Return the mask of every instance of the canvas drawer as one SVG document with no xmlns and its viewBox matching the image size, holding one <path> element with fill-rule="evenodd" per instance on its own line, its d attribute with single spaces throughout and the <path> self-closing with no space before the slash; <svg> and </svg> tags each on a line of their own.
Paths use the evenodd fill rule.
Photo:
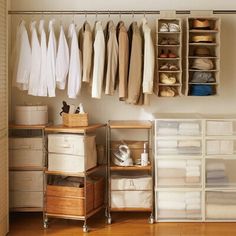
<svg viewBox="0 0 236 236">
<path fill-rule="evenodd" d="M 79 188 L 62 186 L 48 185 L 47 184 L 46 203 L 46 212 L 50 214 L 59 214 L 70 215 L 81 216 L 85 214 L 84 197 L 84 188 Z M 93 197 L 94 191 L 93 184 L 89 183 L 88 185 L 87 183 L 86 200 L 86 209 L 87 213 L 88 213 L 93 210 Z"/>
<path fill-rule="evenodd" d="M 152 180 L 151 176 L 129 176 L 113 175 L 111 178 L 111 190 L 151 190 L 152 188 Z"/>
<path fill-rule="evenodd" d="M 43 150 L 43 139 L 38 137 L 33 137 L 29 138 L 10 138 L 9 141 L 9 148 L 15 150 L 13 149 L 20 150 L 18 149 L 29 150 Z"/>
<path fill-rule="evenodd" d="M 32 149 L 27 149 L 29 150 L 24 149 L 20 149 L 18 150 L 14 149 L 10 149 L 9 152 L 9 166 L 12 167 L 43 167 L 44 165 L 44 154 L 42 150 Z"/>
<path fill-rule="evenodd" d="M 10 190 L 25 191 L 43 191 L 43 171 L 10 171 Z"/>
<path fill-rule="evenodd" d="M 200 219 L 201 217 L 201 201 L 202 203 L 201 196 L 201 192 L 199 191 L 156 191 L 156 220 L 173 220 L 177 219 L 181 220 L 194 219 Z"/>
<path fill-rule="evenodd" d="M 71 155 L 63 154 L 59 154 L 49 153 L 48 156 L 48 170 L 51 171 L 56 171 L 75 172 L 81 172 L 85 171 L 85 168 L 84 165 L 86 161 L 86 168 L 87 170 L 96 166 L 97 164 L 97 162 L 96 155 L 88 156 L 89 157 Z"/>
<path fill-rule="evenodd" d="M 111 207 L 114 208 L 151 208 L 152 204 L 152 191 L 111 191 Z"/>
<path fill-rule="evenodd" d="M 87 136 L 80 135 L 74 134 L 49 134 L 48 137 L 48 151 L 54 153 L 68 154 L 75 155 L 79 155 L 84 156 L 86 153 L 86 156 L 96 155 L 96 150 L 95 135 Z"/>
<path fill-rule="evenodd" d="M 10 208 L 25 207 L 37 207 L 42 208 L 43 206 L 43 191 L 10 191 L 10 203 L 9 201 Z"/>
<path fill-rule="evenodd" d="M 213 219 L 231 220 L 235 220 L 236 218 L 236 192 L 228 191 L 209 191 L 211 192 L 206 192 L 206 218 L 210 220 Z"/>
</svg>

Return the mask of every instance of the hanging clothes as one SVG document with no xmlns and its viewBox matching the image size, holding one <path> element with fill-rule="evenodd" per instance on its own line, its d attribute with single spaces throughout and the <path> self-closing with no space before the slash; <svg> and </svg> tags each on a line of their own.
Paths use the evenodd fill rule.
<svg viewBox="0 0 236 236">
<path fill-rule="evenodd" d="M 31 53 L 32 51 L 31 58 L 31 68 L 29 82 L 28 94 L 31 95 L 37 96 L 38 95 L 38 91 L 40 76 L 41 57 L 41 49 L 38 37 L 36 26 L 36 21 L 32 21 L 30 25 L 31 37 Z"/>
<path fill-rule="evenodd" d="M 154 47 L 151 34 L 151 30 L 149 26 L 148 25 L 146 18 L 143 18 L 142 23 L 142 30 L 144 41 L 144 51 L 143 70 L 143 83 L 142 85 L 143 89 L 143 93 L 147 94 L 151 94 L 153 93 L 153 89 L 154 71 L 154 66 L 155 60 L 154 51 Z"/>
<path fill-rule="evenodd" d="M 116 78 L 117 74 L 118 64 L 118 44 L 116 34 L 116 29 L 113 21 L 109 21 L 107 24 L 107 36 L 108 40 L 107 41 L 106 60 L 106 67 L 107 65 L 106 74 L 106 81 L 105 94 L 109 95 L 113 95 L 114 94 Z"/>
<path fill-rule="evenodd" d="M 79 94 L 81 89 L 82 79 L 82 70 L 81 72 L 82 65 L 80 55 L 79 47 L 78 43 L 78 39 L 76 29 L 76 27 L 74 23 L 71 23 L 69 27 L 68 33 L 68 37 L 70 41 L 70 62 L 69 66 L 68 85 L 68 89 L 67 93 L 69 98 L 76 98 Z"/>
<path fill-rule="evenodd" d="M 137 24 L 137 22 L 133 22 L 130 27 L 129 30 L 129 36 L 131 48 L 130 55 L 129 73 L 128 82 L 128 97 L 126 101 L 128 103 L 133 104 L 137 104 L 139 101 L 141 87 L 142 79 L 142 40 L 139 28 Z"/>
<path fill-rule="evenodd" d="M 95 32 L 94 51 L 94 57 L 93 70 L 92 89 L 92 97 L 94 98 L 101 99 L 102 89 L 103 80 L 104 74 L 105 52 L 105 41 L 104 34 L 101 22 L 99 20 L 95 25 Z"/>
<path fill-rule="evenodd" d="M 39 26 L 40 44 L 40 49 L 41 53 L 40 60 L 41 58 L 40 67 L 40 75 L 38 89 L 38 96 L 47 96 L 47 79 L 46 75 L 47 67 L 47 42 L 46 35 L 45 31 L 44 26 L 45 21 L 43 19 L 39 21 Z"/>
<path fill-rule="evenodd" d="M 28 34 L 25 25 L 25 21 L 22 20 L 17 28 L 16 38 L 15 45 L 13 51 L 12 57 L 14 61 L 13 64 L 14 64 L 13 73 L 13 81 L 12 85 L 20 89 L 21 90 L 27 90 L 28 88 L 28 84 L 30 75 L 31 67 L 31 49 Z"/>
<path fill-rule="evenodd" d="M 48 93 L 49 97 L 55 97 L 56 81 L 56 51 L 57 45 L 54 30 L 54 25 L 55 21 L 54 19 L 49 21 L 49 36 L 47 54 L 47 69 L 46 73 L 47 77 L 47 85 Z"/>
<path fill-rule="evenodd" d="M 119 90 L 119 100 L 124 101 L 127 97 L 128 78 L 129 58 L 129 40 L 127 30 L 123 21 L 122 21 L 118 23 L 117 28 L 117 33 L 119 49 L 118 56 L 119 54 L 119 62 L 118 68 Z"/>
<path fill-rule="evenodd" d="M 67 42 L 63 28 L 62 24 L 60 27 L 60 33 L 59 38 L 57 55 L 56 60 L 56 85 L 58 89 L 63 90 L 65 89 L 66 85 L 66 81 L 69 69 L 69 50 Z"/>
<path fill-rule="evenodd" d="M 79 33 L 79 43 L 82 55 L 82 60 L 83 64 L 82 73 L 83 73 L 82 77 L 82 81 L 87 83 L 91 82 L 92 61 L 93 45 L 92 32 L 90 24 L 86 21 L 85 21 Z"/>
</svg>

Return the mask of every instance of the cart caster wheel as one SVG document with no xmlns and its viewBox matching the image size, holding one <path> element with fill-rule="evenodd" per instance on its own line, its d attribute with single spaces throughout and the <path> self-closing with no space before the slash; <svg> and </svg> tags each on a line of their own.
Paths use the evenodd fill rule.
<svg viewBox="0 0 236 236">
<path fill-rule="evenodd" d="M 43 225 L 44 229 L 48 229 L 48 221 L 45 221 Z"/>
<path fill-rule="evenodd" d="M 107 222 L 109 224 L 113 223 L 112 222 L 112 221 L 111 217 L 108 217 Z"/>
<path fill-rule="evenodd" d="M 86 233 L 89 231 L 87 226 L 85 224 L 83 227 L 83 232 Z"/>
<path fill-rule="evenodd" d="M 149 219 L 149 224 L 153 224 L 154 222 L 154 218 L 151 216 Z"/>
</svg>

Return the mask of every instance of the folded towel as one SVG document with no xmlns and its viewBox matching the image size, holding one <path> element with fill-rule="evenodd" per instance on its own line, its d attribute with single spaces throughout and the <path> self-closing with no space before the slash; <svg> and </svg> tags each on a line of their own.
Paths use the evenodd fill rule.
<svg viewBox="0 0 236 236">
<path fill-rule="evenodd" d="M 235 219 L 236 217 L 236 205 L 223 205 L 211 204 L 207 204 L 206 207 L 206 217 L 212 219 Z"/>
<path fill-rule="evenodd" d="M 159 202 L 159 200 L 172 201 L 185 202 L 185 192 L 158 192 L 158 193 L 157 197 Z"/>
<path fill-rule="evenodd" d="M 200 131 L 196 129 L 195 131 L 195 129 L 191 130 L 189 130 L 191 129 L 187 130 L 182 129 L 178 131 L 179 136 L 180 135 L 193 136 L 195 136 L 200 135 Z"/>
<path fill-rule="evenodd" d="M 230 155 L 234 153 L 234 141 L 230 140 L 221 140 L 220 145 L 220 152 L 221 154 Z"/>
<path fill-rule="evenodd" d="M 194 154 L 192 155 L 197 154 L 201 154 L 201 148 L 197 147 L 179 147 L 178 149 L 178 153 L 181 154 Z"/>
<path fill-rule="evenodd" d="M 158 129 L 157 134 L 160 135 L 177 135 L 178 133 L 178 129 L 176 128 L 171 128 L 161 127 L 159 128 Z"/>
<path fill-rule="evenodd" d="M 201 141 L 199 140 L 181 140 L 178 142 L 178 146 L 181 147 L 201 147 Z"/>
<path fill-rule="evenodd" d="M 157 163 L 157 167 L 160 168 L 185 168 L 186 166 L 186 161 L 184 160 L 159 160 Z"/>
<path fill-rule="evenodd" d="M 201 208 L 201 204 L 199 203 L 195 203 L 197 204 L 186 204 L 186 209 L 189 210 L 200 210 Z"/>
<path fill-rule="evenodd" d="M 170 210 L 164 209 L 160 209 L 159 211 L 159 208 L 157 212 L 158 218 L 167 219 L 174 219 L 172 218 L 177 219 L 175 218 L 179 219 L 186 218 L 186 211 L 184 210 L 176 210 L 172 209 Z"/>
<path fill-rule="evenodd" d="M 200 198 L 200 192 L 186 192 L 185 195 L 186 200 L 187 199 L 196 198 Z"/>
<path fill-rule="evenodd" d="M 225 178 L 226 176 L 225 171 L 223 170 L 216 170 L 212 171 L 207 171 L 207 174 L 206 172 L 207 179 L 214 178 Z"/>
<path fill-rule="evenodd" d="M 219 204 L 228 205 L 232 204 L 236 205 L 236 193 L 226 192 L 208 192 L 206 196 L 206 202 L 208 203 L 215 204 Z"/>
<path fill-rule="evenodd" d="M 157 153 L 160 154 L 164 154 L 166 155 L 171 154 L 178 154 L 178 149 L 176 148 L 157 148 Z"/>
<path fill-rule="evenodd" d="M 198 204 L 200 205 L 201 201 L 200 202 L 200 198 L 189 198 L 191 199 L 186 199 L 186 202 L 187 206 L 193 204 L 193 205 Z"/>
<path fill-rule="evenodd" d="M 173 178 L 185 177 L 186 173 L 186 170 L 183 168 L 161 168 L 156 171 L 156 173 L 158 178 L 165 177 L 175 177 Z"/>
<path fill-rule="evenodd" d="M 190 89 L 190 95 L 195 96 L 204 96 L 213 95 L 214 93 L 213 86 L 211 85 L 192 85 Z"/>
<path fill-rule="evenodd" d="M 212 171 L 217 170 L 224 170 L 226 169 L 225 166 L 224 162 L 217 161 L 219 162 L 213 161 L 215 162 L 208 162 L 206 166 L 206 170 L 209 171 L 211 171 L 214 170 Z"/>
<path fill-rule="evenodd" d="M 171 210 L 169 209 L 183 210 L 187 207 L 186 206 L 185 202 L 169 201 L 165 200 L 167 201 L 162 200 L 160 201 L 158 201 L 157 205 L 158 209 L 167 209 Z"/>
<path fill-rule="evenodd" d="M 200 183 L 200 177 L 196 176 L 187 176 L 185 180 L 186 183 Z"/>
<path fill-rule="evenodd" d="M 233 122 L 231 121 L 208 121 L 207 124 L 207 134 L 210 135 L 232 135 L 233 133 Z"/>
<path fill-rule="evenodd" d="M 173 177 L 175 178 L 158 178 L 157 183 L 157 184 L 162 185 L 184 185 L 185 183 L 185 179 L 184 177 L 180 178 Z"/>
<path fill-rule="evenodd" d="M 181 122 L 179 125 L 179 130 L 200 130 L 200 126 L 199 123 L 193 122 Z"/>
<path fill-rule="evenodd" d="M 200 166 L 201 164 L 201 160 L 187 160 L 187 167 L 190 166 Z"/>
<path fill-rule="evenodd" d="M 220 154 L 220 141 L 218 140 L 208 140 L 207 143 L 206 147 L 206 151 L 208 155 L 213 155 Z"/>
<path fill-rule="evenodd" d="M 158 140 L 157 143 L 157 147 L 160 148 L 176 148 L 177 146 L 177 140 L 170 140 L 172 141 L 166 140 Z"/>
<path fill-rule="evenodd" d="M 200 171 L 200 167 L 198 166 L 187 166 L 186 169 L 187 172 L 194 171 Z"/>
<path fill-rule="evenodd" d="M 209 155 L 213 155 L 222 154 L 229 155 L 234 153 L 234 144 L 232 140 L 211 140 L 207 141 L 207 154 Z"/>
<path fill-rule="evenodd" d="M 192 176 L 195 177 L 193 176 L 197 177 L 200 176 L 200 171 L 187 171 L 186 174 L 187 178 L 188 176 Z"/>
<path fill-rule="evenodd" d="M 224 185 L 228 184 L 228 178 L 226 177 L 223 177 L 219 178 L 207 178 L 207 181 L 206 179 L 207 184 L 213 184 L 217 186 L 220 185 Z"/>
</svg>

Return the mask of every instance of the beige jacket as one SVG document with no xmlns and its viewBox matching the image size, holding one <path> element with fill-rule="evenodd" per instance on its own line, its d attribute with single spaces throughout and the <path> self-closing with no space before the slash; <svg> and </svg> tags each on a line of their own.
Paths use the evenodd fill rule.
<svg viewBox="0 0 236 236">
<path fill-rule="evenodd" d="M 105 90 L 105 94 L 109 95 L 113 95 L 114 94 L 115 86 L 115 82 L 117 73 L 118 65 L 118 44 L 116 34 L 116 30 L 113 21 L 109 21 L 107 25 L 107 39 L 108 37 L 106 48 L 107 46 L 106 55 L 106 67 L 107 65 L 106 73 L 106 77 L 105 79 L 106 83 Z"/>
<path fill-rule="evenodd" d="M 139 28 L 137 24 L 137 22 L 133 22 L 130 27 L 129 29 L 130 43 L 131 47 L 130 56 L 129 73 L 128 82 L 128 97 L 126 101 L 127 103 L 136 104 L 139 102 L 140 92 L 141 92 L 142 76 L 142 39 Z"/>
<path fill-rule="evenodd" d="M 79 41 L 80 47 L 82 54 L 82 60 L 83 64 L 82 71 L 82 81 L 85 82 L 91 82 L 91 77 L 92 63 L 93 41 L 91 28 L 89 23 L 87 21 L 82 25 L 84 26 L 80 29 L 79 36 Z"/>
<path fill-rule="evenodd" d="M 119 76 L 118 75 L 119 81 L 119 98 L 122 102 L 123 101 L 127 98 L 128 77 L 129 59 L 129 40 L 127 30 L 124 23 L 122 21 L 118 23 L 117 28 L 117 33 L 119 48 L 119 68 L 118 72 Z"/>
</svg>

